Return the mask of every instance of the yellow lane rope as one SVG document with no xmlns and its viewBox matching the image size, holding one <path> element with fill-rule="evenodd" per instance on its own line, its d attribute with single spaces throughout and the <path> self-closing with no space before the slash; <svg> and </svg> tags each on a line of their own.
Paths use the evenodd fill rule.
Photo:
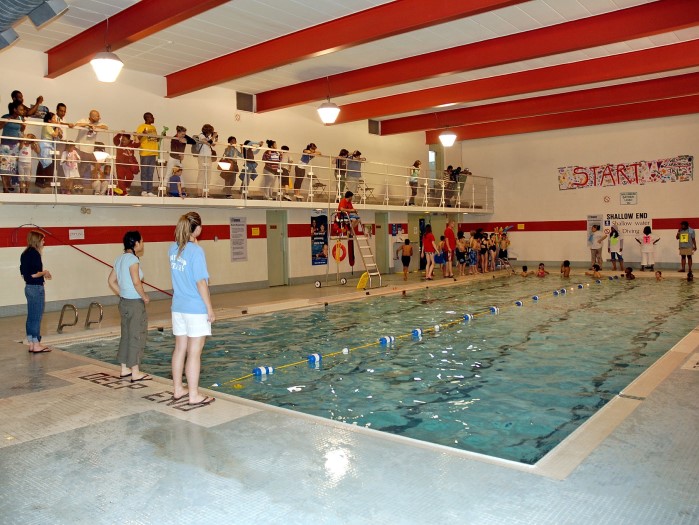
<svg viewBox="0 0 699 525">
<path fill-rule="evenodd" d="M 569 289 L 564 288 L 560 288 L 539 294 L 534 294 L 531 297 L 534 302 L 539 302 L 572 292 L 576 289 L 584 289 L 589 287 L 589 282 L 586 286 L 579 283 Z M 332 352 L 326 354 L 322 354 L 322 358 L 333 357 L 339 355 L 345 355 L 351 352 L 367 348 L 375 347 L 382 344 L 380 340 L 353 347 Z M 490 307 L 486 310 L 470 314 L 473 319 L 479 317 L 498 313 L 509 308 L 520 308 L 523 306 L 516 303 L 519 301 L 515 301 L 510 304 L 500 307 Z M 455 325 L 462 324 L 467 321 L 463 315 L 461 318 L 437 324 L 428 328 L 422 329 L 422 333 L 437 333 L 443 328 L 448 328 Z M 214 385 L 220 387 L 256 377 L 254 373 L 249 374 Z M 274 371 L 307 364 L 309 359 L 304 359 L 274 367 Z M 411 333 L 394 336 L 394 339 L 405 339 L 414 337 L 411 331 Z M 598 279 L 594 282 L 600 285 L 602 281 Z M 492 308 L 497 308 L 497 311 L 493 311 Z M 613 280 L 610 276 L 609 280 Z"/>
</svg>

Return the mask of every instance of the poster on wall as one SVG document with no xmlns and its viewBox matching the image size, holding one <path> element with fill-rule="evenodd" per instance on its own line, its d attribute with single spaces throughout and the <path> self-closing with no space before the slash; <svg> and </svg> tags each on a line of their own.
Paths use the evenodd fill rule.
<svg viewBox="0 0 699 525">
<path fill-rule="evenodd" d="M 630 163 L 610 164 L 595 166 L 570 166 L 558 168 L 559 191 L 596 187 L 605 187 L 643 185 L 657 183 L 682 182 L 688 182 L 693 180 L 693 155 L 681 155 L 676 157 L 646 161 L 642 160 Z"/>
<path fill-rule="evenodd" d="M 246 217 L 230 217 L 230 236 L 231 262 L 247 261 L 247 232 Z"/>
<path fill-rule="evenodd" d="M 321 210 L 314 210 L 311 214 L 311 251 L 312 265 L 324 265 L 328 264 L 328 233 L 327 229 L 328 223 L 328 218 L 326 213 Z"/>
</svg>

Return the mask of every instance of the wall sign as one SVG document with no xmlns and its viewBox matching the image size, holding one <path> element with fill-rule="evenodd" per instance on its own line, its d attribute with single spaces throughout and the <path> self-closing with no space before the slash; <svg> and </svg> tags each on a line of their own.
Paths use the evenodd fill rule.
<svg viewBox="0 0 699 525">
<path fill-rule="evenodd" d="M 231 262 L 247 261 L 247 232 L 246 217 L 232 217 L 230 220 L 230 236 L 231 258 Z"/>
</svg>

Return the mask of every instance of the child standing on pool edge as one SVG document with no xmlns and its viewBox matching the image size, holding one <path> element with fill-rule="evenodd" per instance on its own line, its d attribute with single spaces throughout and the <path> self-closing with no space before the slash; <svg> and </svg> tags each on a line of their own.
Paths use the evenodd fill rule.
<svg viewBox="0 0 699 525">
<path fill-rule="evenodd" d="M 201 353 L 207 336 L 211 335 L 211 324 L 215 319 L 208 286 L 209 276 L 204 251 L 198 244 L 198 238 L 202 233 L 201 219 L 198 213 L 190 212 L 180 217 L 175 230 L 175 241 L 168 250 L 173 288 L 172 313 L 172 328 L 175 339 L 175 348 L 172 356 L 173 400 L 178 401 L 188 395 L 189 399 L 188 406 L 204 406 L 213 403 L 216 398 L 200 395 L 198 390 L 201 362 Z M 183 385 L 183 371 L 187 379 L 187 391 Z"/>
<path fill-rule="evenodd" d="M 652 272 L 654 269 L 654 257 L 655 245 L 661 239 L 654 239 L 652 235 L 652 231 L 650 226 L 644 226 L 642 239 L 635 239 L 641 246 L 641 252 L 642 258 L 641 267 L 641 271 L 645 271 L 645 268 L 649 268 Z"/>
</svg>

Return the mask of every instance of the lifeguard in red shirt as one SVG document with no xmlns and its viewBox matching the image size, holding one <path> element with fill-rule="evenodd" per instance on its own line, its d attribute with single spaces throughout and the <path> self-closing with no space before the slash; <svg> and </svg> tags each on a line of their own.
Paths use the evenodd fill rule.
<svg viewBox="0 0 699 525">
<path fill-rule="evenodd" d="M 354 229 L 359 218 L 357 213 L 353 206 L 352 199 L 354 194 L 350 191 L 345 191 L 344 198 L 340 200 L 337 210 L 344 219 L 349 219 L 352 228 Z"/>
</svg>

